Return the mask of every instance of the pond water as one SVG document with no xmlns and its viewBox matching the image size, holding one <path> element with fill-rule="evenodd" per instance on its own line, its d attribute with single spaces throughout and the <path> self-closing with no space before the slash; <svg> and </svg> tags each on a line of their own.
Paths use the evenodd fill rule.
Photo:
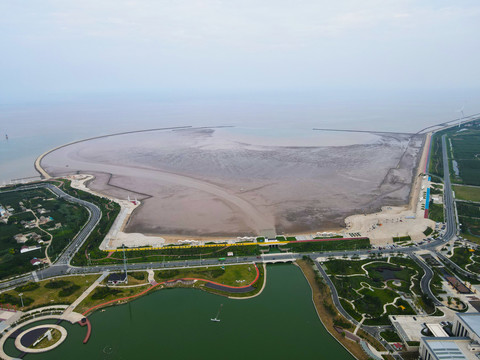
<svg viewBox="0 0 480 360">
<path fill-rule="evenodd" d="M 311 290 L 300 269 L 293 265 L 270 265 L 267 269 L 267 285 L 262 294 L 252 299 L 235 300 L 192 289 L 177 289 L 161 290 L 124 305 L 108 308 L 103 312 L 96 312 L 89 317 L 92 325 L 92 335 L 86 346 L 82 342 L 87 330 L 76 324 L 62 323 L 68 332 L 68 338 L 57 348 L 45 354 L 29 354 L 24 359 L 135 359 L 156 359 L 160 358 L 177 359 L 195 358 L 206 359 L 244 359 L 249 358 L 276 359 L 308 358 L 344 360 L 353 358 L 325 329 L 318 318 L 311 299 Z M 13 340 L 8 340 L 5 349 L 8 355 L 19 356 L 19 352 L 14 349 Z M 222 303 L 219 323 L 210 321 L 217 313 Z"/>
</svg>

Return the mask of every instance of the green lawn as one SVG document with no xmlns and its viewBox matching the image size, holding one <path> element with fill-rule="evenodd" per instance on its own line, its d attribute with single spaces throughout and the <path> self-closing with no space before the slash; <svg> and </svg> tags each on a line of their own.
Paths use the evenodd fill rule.
<svg viewBox="0 0 480 360">
<path fill-rule="evenodd" d="M 360 261 L 354 260 L 346 260 L 334 259 L 324 263 L 330 273 L 336 275 L 340 275 L 365 274 L 365 273 L 361 266 L 367 263 L 373 261 L 368 259 Z"/>
<path fill-rule="evenodd" d="M 381 337 L 382 337 L 388 342 L 401 342 L 401 339 L 395 331 L 389 330 L 387 330 L 380 333 Z"/>
<path fill-rule="evenodd" d="M 453 189 L 455 193 L 455 198 L 457 199 L 471 201 L 480 202 L 480 187 L 464 186 L 453 185 Z"/>
<path fill-rule="evenodd" d="M 18 307 L 22 306 L 21 305 L 19 293 L 23 292 L 23 297 L 25 308 L 21 310 L 27 310 L 38 307 L 56 304 L 70 304 L 85 290 L 100 276 L 98 275 L 88 275 L 84 276 L 66 276 L 59 279 L 41 281 L 37 283 L 39 286 L 30 291 L 26 291 L 25 287 L 23 287 L 0 294 L 0 303 L 9 303 Z M 9 298 L 13 300 L 9 302 L 3 301 L 5 298 Z M 74 289 L 74 291 L 69 294 L 69 290 L 65 291 L 64 289 Z M 52 287 L 48 286 L 53 282 L 58 282 Z M 62 296 L 60 296 L 67 293 L 67 296 Z"/>
<path fill-rule="evenodd" d="M 199 278 L 212 281 L 226 285 L 239 287 L 240 286 L 244 286 L 250 284 L 255 279 L 256 275 L 255 265 L 250 264 L 248 265 L 231 265 L 222 267 L 220 266 L 214 266 L 199 268 L 178 269 L 168 270 L 161 270 L 155 271 L 155 278 L 157 282 L 159 282 L 173 279 L 186 278 Z"/>
</svg>

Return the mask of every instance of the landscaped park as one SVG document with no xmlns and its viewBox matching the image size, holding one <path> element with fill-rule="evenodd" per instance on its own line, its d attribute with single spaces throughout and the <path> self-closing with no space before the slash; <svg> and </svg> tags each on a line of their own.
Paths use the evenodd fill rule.
<svg viewBox="0 0 480 360">
<path fill-rule="evenodd" d="M 432 313 L 436 310 L 421 291 L 420 282 L 424 272 L 411 258 L 394 256 L 387 258 L 372 258 L 360 260 L 332 259 L 324 262 L 323 265 L 336 288 L 343 308 L 356 320 L 366 325 L 391 325 L 387 315 L 414 315 L 420 312 L 425 313 Z"/>
</svg>

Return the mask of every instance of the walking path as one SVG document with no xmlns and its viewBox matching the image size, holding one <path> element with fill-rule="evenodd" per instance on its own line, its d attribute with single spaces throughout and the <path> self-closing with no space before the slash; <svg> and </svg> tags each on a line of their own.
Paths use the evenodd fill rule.
<svg viewBox="0 0 480 360">
<path fill-rule="evenodd" d="M 362 325 L 365 319 L 365 314 L 362 314 L 362 318 L 361 320 L 357 325 L 353 333 L 354 334 L 356 335 L 358 331 Z"/>
<path fill-rule="evenodd" d="M 105 279 L 108 274 L 107 270 L 88 288 L 67 308 L 62 316 L 67 316 L 72 313 L 73 313 L 73 311 L 89 294 Z"/>
<path fill-rule="evenodd" d="M 154 278 L 154 271 L 152 270 L 147 270 L 148 274 L 148 282 L 152 285 L 156 285 L 157 283 Z"/>
</svg>

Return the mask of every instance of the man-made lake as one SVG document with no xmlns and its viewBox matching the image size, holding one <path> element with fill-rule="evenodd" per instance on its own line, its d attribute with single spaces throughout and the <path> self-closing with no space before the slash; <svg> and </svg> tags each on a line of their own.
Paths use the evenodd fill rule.
<svg viewBox="0 0 480 360">
<path fill-rule="evenodd" d="M 254 298 L 245 300 L 234 300 L 192 289 L 174 289 L 158 291 L 125 305 L 107 308 L 105 312 L 97 312 L 89 317 L 92 324 L 92 335 L 87 345 L 82 343 L 86 330 L 78 325 L 62 324 L 68 330 L 68 337 L 58 348 L 47 353 L 27 355 L 25 359 L 161 359 L 244 359 L 248 358 L 279 359 L 307 358 L 340 360 L 353 358 L 325 329 L 318 318 L 311 300 L 311 290 L 300 269 L 292 265 L 272 265 L 267 268 L 267 285 L 262 294 Z M 18 355 L 13 346 L 13 341 L 9 339 L 5 351 L 12 356 Z M 216 316 L 221 304 L 220 322 L 209 321 Z"/>
</svg>

